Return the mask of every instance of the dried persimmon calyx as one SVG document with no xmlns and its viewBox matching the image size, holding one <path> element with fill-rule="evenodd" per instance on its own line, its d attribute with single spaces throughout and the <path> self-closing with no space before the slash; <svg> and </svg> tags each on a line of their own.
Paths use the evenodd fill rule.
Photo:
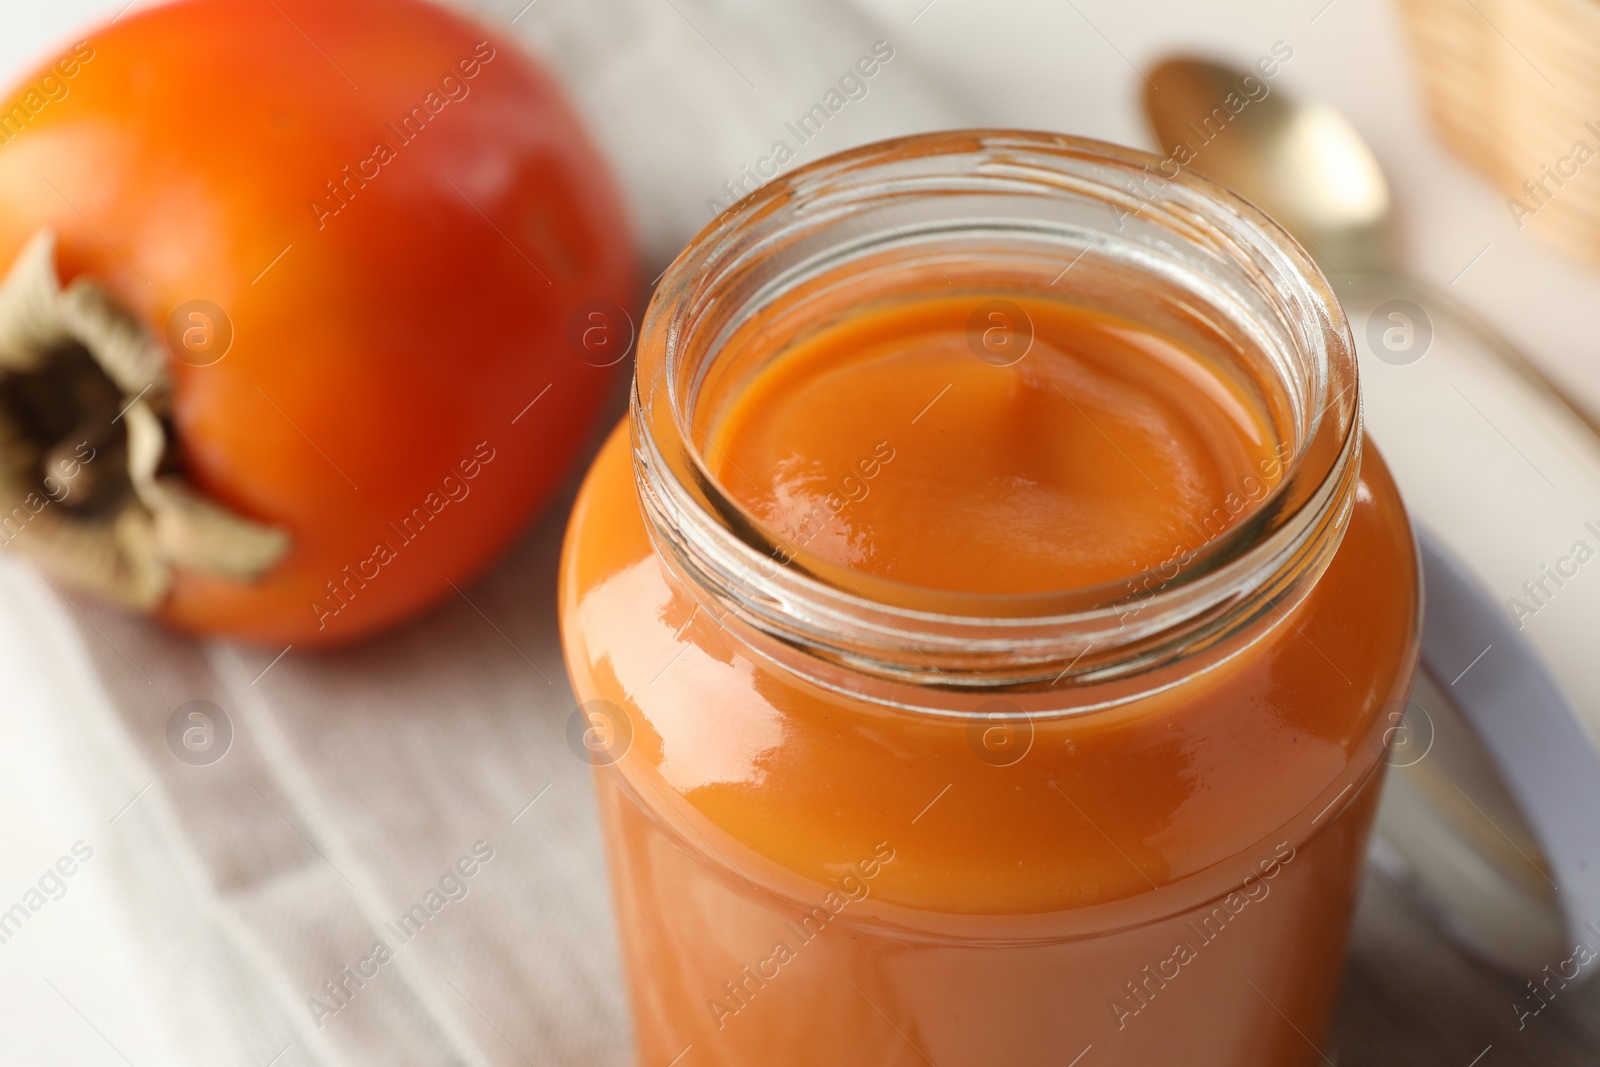
<svg viewBox="0 0 1600 1067">
<path fill-rule="evenodd" d="M 176 467 L 163 417 L 169 407 L 171 383 L 164 348 L 143 323 L 92 278 L 80 277 L 63 289 L 56 271 L 54 235 L 45 230 L 31 238 L 0 285 L 0 545 L 31 557 L 49 576 L 144 612 L 156 609 L 171 586 L 173 570 L 188 570 L 245 582 L 260 577 L 290 550 L 287 532 L 240 516 L 200 494 Z"/>
</svg>

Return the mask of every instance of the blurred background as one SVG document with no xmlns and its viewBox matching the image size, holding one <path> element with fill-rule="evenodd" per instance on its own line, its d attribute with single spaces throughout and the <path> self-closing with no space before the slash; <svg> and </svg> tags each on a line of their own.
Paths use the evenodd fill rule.
<svg viewBox="0 0 1600 1067">
<path fill-rule="evenodd" d="M 555 638 L 555 563 L 570 490 L 476 589 L 415 623 L 353 650 L 314 656 L 181 638 L 87 601 L 66 602 L 16 559 L 0 558 L 0 902 L 9 903 L 77 841 L 92 852 L 62 893 L 0 947 L 0 1064 L 415 1064 L 626 1064 L 629 1027 L 587 768 L 564 742 L 572 703 Z M 1242 66 L 1288 49 L 1272 87 L 1337 107 L 1370 144 L 1392 183 L 1405 267 L 1475 309 L 1579 403 L 1600 411 L 1600 351 L 1592 332 L 1600 275 L 1581 261 L 1581 216 L 1521 227 L 1494 179 L 1500 96 L 1467 99 L 1448 143 L 1423 94 L 1430 44 L 1411 35 L 1395 0 L 1257 0 L 1198 4 L 1144 0 L 767 0 L 489 0 L 457 4 L 540 57 L 559 77 L 623 184 L 650 278 L 722 207 L 747 190 L 780 141 L 794 153 L 784 170 L 867 140 L 946 126 L 1049 128 L 1154 149 L 1140 106 L 1149 71 L 1170 51 L 1198 52 Z M 1563 988 L 1536 1017 L 1525 1015 L 1528 975 L 1510 977 L 1460 949 L 1404 890 L 1371 874 L 1356 925 L 1333 1045 L 1342 1066 L 1600 1063 L 1600 989 Z M 371 948 L 373 927 L 403 910 L 481 843 L 491 852 L 469 889 L 336 1019 L 319 1026 L 306 1001 Z M 85 27 L 126 10 L 114 0 L 14 2 L 0 18 L 0 71 L 9 83 Z M 165 729 L 174 708 L 197 698 L 226 709 L 234 739 L 222 758 L 201 768 L 171 758 Z M 1473 0 L 1463 16 L 1539 70 L 1531 5 Z M 893 56 L 818 130 L 801 139 L 794 125 L 881 41 Z"/>
</svg>

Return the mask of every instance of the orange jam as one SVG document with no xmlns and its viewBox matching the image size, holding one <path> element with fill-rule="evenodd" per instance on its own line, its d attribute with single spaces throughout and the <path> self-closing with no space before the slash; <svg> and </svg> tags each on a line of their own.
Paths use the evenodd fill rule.
<svg viewBox="0 0 1600 1067">
<path fill-rule="evenodd" d="M 1121 220 L 1078 201 L 1121 193 L 1142 156 L 1048 135 L 966 132 L 859 150 L 848 188 L 826 166 L 799 172 L 708 230 L 670 273 L 642 330 L 634 412 L 602 448 L 575 502 L 560 589 L 563 645 L 577 700 L 568 741 L 594 768 L 640 1058 L 650 1067 L 1172 1067 L 1310 1067 L 1324 1062 L 1346 938 L 1383 775 L 1383 737 L 1411 684 L 1419 603 L 1410 525 L 1382 459 L 1361 437 L 1348 328 L 1316 271 L 1288 238 L 1196 178 L 1168 216 L 1154 200 Z M 959 197 L 989 181 L 1000 198 L 1039 171 L 1055 175 L 1021 210 L 1066 219 L 1046 237 L 1104 218 L 1102 252 L 1036 264 L 1015 220 L 965 239 L 898 216 L 945 169 L 957 222 L 980 211 Z M 845 218 L 883 232 L 827 266 L 839 276 L 757 270 L 750 257 L 812 254 L 819 243 L 740 240 Z M 1181 245 L 1217 282 L 1172 295 L 1179 267 L 1142 282 L 1142 264 Z M 1204 301 L 1228 286 L 1239 297 L 1218 312 Z M 1146 241 L 1140 254 L 1113 261 L 1118 242 Z"/>
<path fill-rule="evenodd" d="M 771 530 L 835 563 L 913 586 L 981 593 L 1017 593 L 1090 587 L 1138 574 L 1239 519 L 1223 502 L 1261 500 L 1282 473 L 1274 431 L 1261 412 L 1192 353 L 1151 330 L 1059 300 L 1021 295 L 1016 302 L 1031 325 L 1031 345 L 1018 362 L 997 366 L 974 357 L 967 333 L 973 299 L 939 295 L 873 307 L 804 340 L 751 382 L 715 430 L 707 450 L 710 467 L 725 488 Z"/>
</svg>

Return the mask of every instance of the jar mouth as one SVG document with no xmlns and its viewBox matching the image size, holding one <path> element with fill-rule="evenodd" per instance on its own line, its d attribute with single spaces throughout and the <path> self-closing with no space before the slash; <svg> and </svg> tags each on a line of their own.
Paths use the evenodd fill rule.
<svg viewBox="0 0 1600 1067">
<path fill-rule="evenodd" d="M 826 158 L 775 180 L 733 206 L 697 236 L 664 274 L 642 325 L 630 417 L 637 485 L 648 529 L 662 558 L 707 605 L 762 651 L 837 689 L 861 673 L 924 687 L 989 690 L 1077 684 L 1136 673 L 1215 644 L 1269 610 L 1287 611 L 1319 577 L 1344 534 L 1359 460 L 1360 423 L 1354 346 L 1338 300 L 1308 255 L 1275 222 L 1227 189 L 1151 154 L 1083 138 L 1025 131 L 971 130 L 921 135 L 875 144 Z M 768 529 L 722 488 L 706 460 L 697 409 L 714 384 L 738 378 L 726 355 L 728 338 L 782 298 L 798 305 L 867 290 L 891 266 L 907 285 L 953 285 L 974 262 L 1020 289 L 1044 289 L 1052 273 L 1078 272 L 1061 296 L 1103 306 L 1159 329 L 1209 331 L 1235 347 L 1236 372 L 1262 384 L 1288 451 L 1281 479 L 1252 509 L 1189 552 L 1127 579 L 1090 587 L 1020 594 L 946 592 L 908 586 L 831 563 Z"/>
</svg>

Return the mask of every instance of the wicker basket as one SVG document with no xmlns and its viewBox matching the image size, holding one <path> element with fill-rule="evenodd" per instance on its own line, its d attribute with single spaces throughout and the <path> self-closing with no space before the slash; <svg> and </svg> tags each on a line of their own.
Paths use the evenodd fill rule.
<svg viewBox="0 0 1600 1067">
<path fill-rule="evenodd" d="M 1507 194 L 1506 210 L 1520 228 L 1529 228 L 1567 253 L 1600 266 L 1600 3 L 1595 0 L 1399 0 L 1422 73 L 1431 116 L 1451 148 L 1489 176 Z"/>
</svg>

